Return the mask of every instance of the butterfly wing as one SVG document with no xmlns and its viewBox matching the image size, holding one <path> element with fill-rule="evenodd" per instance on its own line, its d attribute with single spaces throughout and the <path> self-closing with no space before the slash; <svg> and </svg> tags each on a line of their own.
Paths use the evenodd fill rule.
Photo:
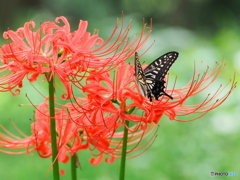
<svg viewBox="0 0 240 180">
<path fill-rule="evenodd" d="M 163 55 L 154 61 L 148 66 L 143 71 L 143 72 L 145 75 L 146 80 L 145 81 L 148 87 L 150 88 L 151 92 L 157 101 L 160 96 L 165 95 L 172 99 L 172 97 L 166 93 L 164 91 L 165 86 L 164 85 L 165 83 L 164 78 L 172 65 L 174 63 L 178 56 L 178 53 L 176 52 L 170 52 Z"/>
<path fill-rule="evenodd" d="M 142 95 L 142 96 L 147 97 L 150 92 L 151 94 L 151 92 L 146 82 L 146 79 L 145 74 L 142 68 L 141 64 L 139 60 L 139 57 L 137 52 L 135 52 L 135 75 L 134 73 L 136 81 L 136 82 L 140 91 Z"/>
</svg>

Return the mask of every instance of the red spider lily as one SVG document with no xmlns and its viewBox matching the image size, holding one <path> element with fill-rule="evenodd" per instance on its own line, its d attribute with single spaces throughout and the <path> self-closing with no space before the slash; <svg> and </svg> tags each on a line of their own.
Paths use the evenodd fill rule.
<svg viewBox="0 0 240 180">
<path fill-rule="evenodd" d="M 233 90 L 236 84 L 233 79 L 230 89 L 223 92 L 224 88 L 220 86 L 213 95 L 208 94 L 206 98 L 200 103 L 192 105 L 184 105 L 189 98 L 203 92 L 209 88 L 218 77 L 224 68 L 224 64 L 217 64 L 211 71 L 208 69 L 200 76 L 200 70 L 194 73 L 193 77 L 187 85 L 179 89 L 166 90 L 166 92 L 172 96 L 174 100 L 171 100 L 167 97 L 163 96 L 157 101 L 150 102 L 138 92 L 133 76 L 134 72 L 133 67 L 122 62 L 117 68 L 116 74 L 112 75 L 108 72 L 102 73 L 93 70 L 87 78 L 86 85 L 82 85 L 82 90 L 87 93 L 85 98 L 80 98 L 74 97 L 76 102 L 63 105 L 57 109 L 55 118 L 57 123 L 58 159 L 62 162 L 68 162 L 69 159 L 68 154 L 72 155 L 83 149 L 89 149 L 95 157 L 90 159 L 90 162 L 95 165 L 99 164 L 105 155 L 111 157 L 104 160 L 108 162 L 113 162 L 116 158 L 120 158 L 122 145 L 123 129 L 126 125 L 126 121 L 131 122 L 127 128 L 129 129 L 127 154 L 140 149 L 148 150 L 155 138 L 154 130 L 163 114 L 167 115 L 171 120 L 179 120 L 177 116 L 185 116 L 191 114 L 197 114 L 198 116 L 189 120 L 194 120 L 202 116 L 211 110 L 217 107 L 226 100 Z M 0 142 L 1 152 L 10 153 L 8 149 L 26 149 L 20 153 L 25 153 L 36 150 L 42 158 L 51 156 L 50 146 L 51 146 L 49 125 L 48 104 L 45 102 L 37 107 L 35 121 L 32 125 L 32 136 L 21 139 L 13 135 L 3 128 L 7 134 L 0 134 Z M 142 140 L 152 134 L 150 140 L 144 143 Z M 13 154 L 19 154 L 14 152 Z"/>
<path fill-rule="evenodd" d="M 179 89 L 165 90 L 174 98 L 170 101 L 168 97 L 162 96 L 159 101 L 149 102 L 148 98 L 142 97 L 136 87 L 133 76 L 134 72 L 133 68 L 123 63 L 118 67 L 115 78 L 111 78 L 110 73 L 100 74 L 93 72 L 87 79 L 87 84 L 81 89 L 89 94 L 87 97 L 97 107 L 101 108 L 103 113 L 112 113 L 115 117 L 117 114 L 122 124 L 126 120 L 143 123 L 158 123 L 163 114 L 167 115 L 172 120 L 176 120 L 183 121 L 178 119 L 179 116 L 184 116 L 192 114 L 199 114 L 199 116 L 185 121 L 189 121 L 197 119 L 204 115 L 204 114 L 217 107 L 224 102 L 231 93 L 235 87 L 235 82 L 233 78 L 230 89 L 228 90 L 220 85 L 213 94 L 208 94 L 204 101 L 193 105 L 186 105 L 188 99 L 208 89 L 217 79 L 226 65 L 222 63 L 220 64 L 216 63 L 216 66 L 211 70 L 207 67 L 206 71 L 201 74 L 201 69 L 194 73 L 192 78 L 187 85 Z M 127 113 L 133 108 L 136 110 L 141 110 L 140 116 Z"/>
<path fill-rule="evenodd" d="M 130 150 L 127 152 L 129 153 L 143 147 L 147 148 L 146 144 L 140 146 L 138 141 L 145 138 L 147 133 L 153 130 L 152 125 L 157 124 L 161 118 L 163 114 L 167 115 L 170 120 L 185 121 L 190 121 L 198 119 L 224 102 L 231 93 L 235 87 L 235 82 L 233 79 L 231 86 L 228 90 L 220 85 L 212 95 L 208 94 L 206 98 L 200 103 L 190 105 L 186 105 L 188 99 L 210 88 L 224 69 L 225 65 L 216 63 L 216 65 L 211 71 L 207 66 L 207 70 L 201 74 L 201 69 L 195 72 L 192 78 L 188 84 L 182 88 L 178 89 L 167 90 L 167 92 L 175 99 L 170 101 L 168 97 L 162 96 L 159 101 L 149 102 L 149 100 L 141 95 L 137 90 L 133 75 L 134 73 L 133 68 L 124 63 L 122 63 L 117 69 L 112 78 L 111 73 L 104 73 L 100 74 L 94 70 L 87 78 L 86 85 L 83 85 L 82 90 L 87 93 L 87 103 L 76 103 L 75 108 L 85 119 L 85 125 L 91 125 L 98 126 L 99 122 L 105 129 L 104 133 L 109 133 L 113 143 L 117 131 L 127 124 L 124 123 L 128 121 L 132 122 L 133 126 L 127 127 L 136 141 L 130 141 L 129 144 L 136 145 Z M 191 114 L 196 116 L 187 120 L 181 120 L 177 118 L 180 116 L 186 116 Z M 114 148 L 114 157 L 118 157 L 121 153 L 118 148 Z M 75 123 L 80 124 L 79 120 L 75 120 Z M 118 138 L 123 138 L 123 132 Z M 119 141 L 116 141 L 118 145 L 114 147 L 120 146 Z M 92 137 L 91 133 L 87 133 L 89 137 Z M 138 132 L 142 135 L 137 137 Z M 106 136 L 103 133 L 101 137 Z"/>
<path fill-rule="evenodd" d="M 121 127 L 117 123 L 117 117 L 109 116 L 104 115 L 104 121 L 99 113 L 99 110 L 94 109 L 90 109 L 86 99 L 80 98 L 77 103 L 84 103 L 80 110 L 76 109 L 76 104 L 70 103 L 65 105 L 60 109 L 56 109 L 57 134 L 58 154 L 58 161 L 66 163 L 69 161 L 69 155 L 73 155 L 81 150 L 89 149 L 96 158 L 91 158 L 90 161 L 93 165 L 98 165 L 106 154 L 111 158 L 106 158 L 106 162 L 111 163 L 120 155 L 122 146 L 121 143 L 123 132 L 117 130 Z M 36 120 L 31 124 L 32 135 L 28 137 L 22 138 L 16 136 L 11 133 L 2 126 L 0 126 L 6 133 L 0 133 L 0 152 L 11 154 L 18 154 L 29 153 L 33 151 L 37 151 L 40 157 L 47 158 L 52 156 L 50 133 L 47 98 L 46 101 L 39 105 L 36 110 L 35 114 Z M 152 132 L 152 131 L 156 125 L 152 125 L 148 127 L 146 126 L 138 127 L 136 132 L 136 125 L 128 129 L 133 133 L 129 133 L 129 144 L 138 144 L 139 140 L 140 139 Z M 11 152 L 11 148 L 15 150 L 15 152 Z M 95 122 L 91 121 L 95 118 Z M 16 150 L 21 151 L 22 152 L 16 152 Z M 88 108 L 87 112 L 85 108 Z M 138 148 L 134 148 L 135 151 Z"/>
<path fill-rule="evenodd" d="M 9 43 L 4 45 L 0 49 L 0 60 L 2 64 L 0 67 L 0 71 L 3 75 L 0 79 L 0 91 L 11 91 L 14 95 L 19 94 L 20 90 L 16 89 L 14 94 L 13 89 L 17 87 L 22 87 L 22 80 L 26 75 L 30 82 L 35 82 L 41 74 L 49 81 L 56 74 L 66 89 L 67 93 L 64 98 L 66 99 L 71 97 L 71 87 L 69 82 L 77 77 L 82 77 L 84 73 L 88 71 L 88 68 L 93 69 L 110 69 L 129 58 L 137 49 L 141 48 L 148 38 L 152 28 L 147 28 L 144 24 L 142 33 L 130 42 L 128 35 L 130 29 L 130 25 L 125 29 L 122 28 L 118 29 L 119 21 L 109 39 L 105 41 L 96 34 L 91 35 L 90 33 L 86 31 L 88 25 L 88 21 L 80 21 L 78 29 L 74 32 L 70 32 L 70 25 L 65 17 L 61 16 L 61 17 L 56 18 L 56 22 L 46 22 L 40 25 L 38 30 L 34 31 L 35 23 L 32 21 L 25 23 L 24 27 L 19 28 L 15 31 L 9 30 L 3 33 L 3 37 L 9 40 Z M 59 25 L 62 20 L 63 26 Z M 117 35 L 115 40 L 113 38 Z"/>
</svg>

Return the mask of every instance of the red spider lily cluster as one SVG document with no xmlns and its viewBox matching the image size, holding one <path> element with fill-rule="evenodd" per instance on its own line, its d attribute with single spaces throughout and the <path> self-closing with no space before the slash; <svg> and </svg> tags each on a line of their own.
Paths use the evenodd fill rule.
<svg viewBox="0 0 240 180">
<path fill-rule="evenodd" d="M 125 30 L 121 29 L 115 41 L 111 42 L 112 39 L 117 32 L 119 21 L 116 26 L 116 27 L 110 37 L 106 42 L 96 34 L 90 35 L 92 34 L 86 31 L 88 23 L 87 21 L 80 21 L 78 29 L 71 33 L 70 30 L 70 25 L 65 17 L 56 18 L 56 22 L 44 22 L 37 31 L 34 31 L 35 23 L 32 21 L 25 23 L 24 27 L 20 28 L 16 31 L 8 30 L 2 36 L 10 42 L 2 46 L 0 50 L 2 64 L 0 67 L 0 72 L 5 75 L 0 77 L 0 91 L 11 91 L 17 87 L 22 87 L 22 81 L 26 75 L 29 82 L 35 82 L 41 74 L 42 75 L 49 80 L 56 74 L 67 90 L 66 99 L 71 98 L 71 87 L 69 82 L 71 82 L 73 77 L 82 77 L 81 73 L 89 70 L 87 69 L 99 69 L 108 67 L 110 69 L 127 59 L 145 43 L 149 36 L 151 29 L 151 27 L 148 32 L 144 32 L 146 27 L 144 28 L 142 33 L 135 39 L 129 40 L 128 33 L 130 29 L 130 24 Z M 62 20 L 63 26 L 59 25 Z M 20 93 L 18 88 L 15 92 Z"/>
<path fill-rule="evenodd" d="M 108 157 L 104 161 L 112 162 L 121 155 L 123 132 L 123 128 L 127 128 L 129 132 L 128 137 L 128 153 L 141 149 L 140 154 L 150 147 L 155 138 L 156 127 L 162 116 L 166 115 L 172 120 L 182 121 L 178 117 L 197 113 L 196 117 L 183 121 L 189 121 L 197 119 L 224 102 L 236 85 L 233 79 L 228 90 L 220 86 L 213 95 L 209 94 L 202 102 L 192 105 L 187 105 L 187 100 L 207 89 L 218 77 L 224 68 L 224 64 L 218 64 L 211 70 L 207 69 L 201 74 L 201 70 L 196 70 L 189 82 L 182 88 L 167 89 L 166 92 L 172 96 L 173 101 L 163 95 L 158 101 L 150 102 L 138 92 L 134 79 L 134 67 L 124 62 L 133 56 L 133 54 L 141 48 L 148 38 L 152 28 L 147 29 L 145 25 L 139 37 L 131 41 L 128 36 L 129 26 L 125 30 L 121 29 L 116 39 L 112 41 L 117 29 L 117 25 L 109 39 L 105 42 L 96 34 L 92 35 L 86 31 L 87 21 L 80 21 L 78 30 L 71 33 L 69 24 L 65 17 L 60 17 L 54 22 L 43 23 L 37 31 L 32 31 L 35 26 L 33 21 L 26 23 L 23 28 L 19 28 L 16 32 L 10 30 L 4 33 L 4 38 L 13 41 L 1 47 L 1 66 L 0 91 L 12 91 L 20 92 L 19 88 L 23 86 L 22 81 L 26 75 L 30 82 L 36 81 L 41 74 L 47 80 L 56 75 L 65 87 L 66 93 L 61 99 L 72 99 L 65 104 L 56 104 L 55 114 L 58 150 L 58 160 L 67 163 L 70 156 L 84 149 L 89 149 L 93 156 L 89 161 L 95 165 L 99 164 L 105 155 Z M 24 138 L 17 137 L 1 126 L 5 133 L 0 133 L 0 152 L 12 154 L 28 153 L 36 150 L 41 157 L 48 157 L 52 156 L 49 122 L 49 107 L 47 97 L 43 103 L 36 105 L 35 118 L 31 126 L 32 135 Z M 77 92 L 73 94 L 72 86 L 77 87 Z M 11 152 L 11 149 L 23 150 L 20 152 Z M 141 141 L 146 137 L 150 137 L 147 142 Z M 65 25 L 59 25 L 60 19 Z M 131 125 L 126 125 L 127 120 Z M 75 94 L 83 94 L 79 97 Z M 224 89 L 226 90 L 222 96 Z"/>
</svg>

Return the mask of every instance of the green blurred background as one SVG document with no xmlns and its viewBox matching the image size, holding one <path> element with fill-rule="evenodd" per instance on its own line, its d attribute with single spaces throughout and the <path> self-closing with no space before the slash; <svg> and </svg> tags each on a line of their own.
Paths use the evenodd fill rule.
<svg viewBox="0 0 240 180">
<path fill-rule="evenodd" d="M 129 19 L 133 20 L 132 32 L 141 32 L 142 17 L 146 19 L 153 18 L 153 32 L 147 46 L 156 40 L 153 46 L 142 59 L 146 64 L 168 51 L 174 50 L 180 53 L 179 58 L 170 70 L 173 82 L 176 74 L 178 78 L 177 89 L 186 83 L 192 75 L 194 63 L 198 64 L 202 61 L 212 67 L 215 61 L 221 62 L 224 58 L 227 63 L 227 67 L 216 85 L 211 86 L 208 90 L 197 96 L 192 103 L 198 103 L 210 92 L 214 92 L 220 83 L 226 84 L 235 71 L 237 80 L 239 81 L 240 61 L 240 1 L 208 0 L 181 0 L 177 1 L 171 0 L 98 0 L 84 0 L 80 1 L 74 0 L 34 0 L 9 0 L 0 2 L 0 34 L 9 29 L 15 30 L 23 25 L 26 21 L 33 20 L 39 23 L 46 21 L 52 21 L 59 16 L 66 16 L 71 23 L 72 31 L 76 29 L 80 19 L 89 21 L 88 32 L 94 32 L 94 29 L 100 29 L 99 35 L 104 38 L 108 37 L 116 22 L 116 18 L 120 18 L 123 10 L 126 24 Z M 238 172 L 239 176 L 233 177 L 231 179 L 239 179 L 240 174 L 240 154 L 239 131 L 240 127 L 239 118 L 240 103 L 239 88 L 237 87 L 224 104 L 198 120 L 190 122 L 169 121 L 165 116 L 161 121 L 157 139 L 152 147 L 144 154 L 136 158 L 127 161 L 126 180 L 134 179 L 141 180 L 149 179 L 160 180 L 182 179 L 187 180 L 204 180 L 212 178 L 209 172 Z M 40 180 L 53 178 L 50 170 L 50 159 L 41 159 L 36 155 L 8 155 L 0 153 L 0 179 L 17 179 L 21 180 L 30 179 Z M 8 93 L 0 93 L 0 122 L 13 133 L 18 134 L 9 121 L 13 121 L 23 132 L 29 135 L 31 120 L 34 109 L 29 106 L 19 107 L 19 104 L 30 104 L 25 96 L 26 92 L 33 103 L 38 103 L 42 100 L 30 95 L 31 90 L 30 85 L 23 89 L 21 96 L 13 97 Z M 119 159 L 113 164 L 102 163 L 95 167 L 88 162 L 89 152 L 79 152 L 82 168 L 79 172 L 79 180 L 107 180 L 118 179 L 119 165 Z M 60 179 L 70 179 L 69 164 L 60 166 L 68 173 Z M 222 176 L 213 179 L 230 179 L 230 178 Z M 7 43 L 1 37 L 0 44 Z"/>
</svg>

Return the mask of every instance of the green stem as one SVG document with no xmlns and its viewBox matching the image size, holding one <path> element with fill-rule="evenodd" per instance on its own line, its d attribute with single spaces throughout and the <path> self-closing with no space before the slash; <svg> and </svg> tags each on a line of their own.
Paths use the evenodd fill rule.
<svg viewBox="0 0 240 180">
<path fill-rule="evenodd" d="M 124 180 L 125 176 L 125 172 L 126 156 L 127 147 L 128 135 L 128 128 L 126 127 L 129 127 L 129 121 L 126 121 L 126 126 L 124 127 L 124 131 L 123 144 L 122 151 L 121 160 L 120 173 L 119 180 Z"/>
<path fill-rule="evenodd" d="M 77 176 L 76 169 L 77 169 L 76 164 L 76 159 L 77 161 L 76 157 L 77 159 L 76 154 L 75 154 L 71 156 L 71 172 L 72 180 L 77 180 Z"/>
<path fill-rule="evenodd" d="M 57 142 L 56 138 L 57 136 L 56 130 L 55 113 L 54 93 L 55 92 L 54 83 L 54 79 L 52 78 L 49 82 L 49 102 L 50 120 L 50 126 L 51 134 L 52 150 L 52 154 L 53 172 L 53 176 L 54 180 L 58 180 L 60 179 L 59 174 L 59 166 L 57 156 L 58 155 Z"/>
</svg>

